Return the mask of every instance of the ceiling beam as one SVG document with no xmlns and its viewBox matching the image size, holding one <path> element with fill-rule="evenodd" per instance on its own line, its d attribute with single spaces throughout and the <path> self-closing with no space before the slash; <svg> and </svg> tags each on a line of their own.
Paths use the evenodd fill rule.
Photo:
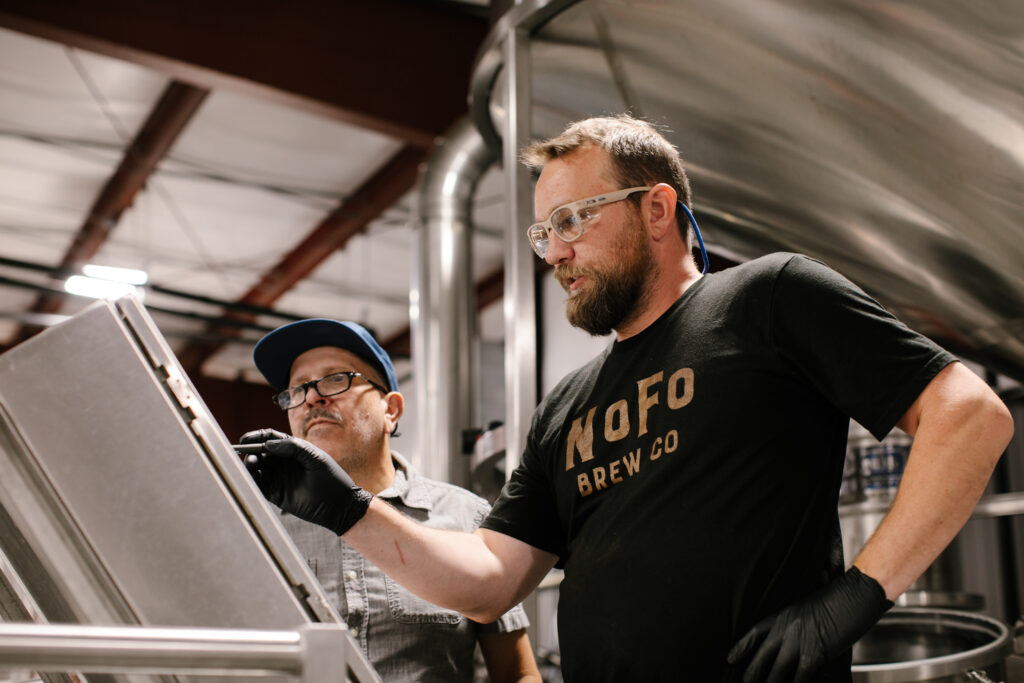
<svg viewBox="0 0 1024 683">
<path fill-rule="evenodd" d="M 119 221 L 122 214 L 132 203 L 139 192 L 188 124 L 208 94 L 206 90 L 172 80 L 165 89 L 136 136 L 127 148 L 118 167 L 101 189 L 61 261 L 55 268 L 59 270 L 75 270 L 87 262 L 97 253 Z M 57 313 L 66 299 L 65 295 L 48 293 L 39 295 L 29 311 L 36 313 Z M 14 336 L 17 344 L 40 330 L 38 326 L 22 326 Z"/>
<path fill-rule="evenodd" d="M 487 19 L 458 9 L 451 3 L 434 4 L 420 0 L 259 0 L 198 3 L 175 0 L 45 0 L 0 0 L 0 26 L 147 66 L 175 78 L 210 89 L 229 89 L 267 97 L 394 137 L 426 150 L 467 109 L 466 98 L 476 53 L 488 30 Z"/>
<path fill-rule="evenodd" d="M 300 281 L 304 279 L 330 256 L 363 230 L 414 186 L 418 178 L 420 166 L 426 155 L 425 151 L 416 147 L 408 146 L 401 150 L 320 223 L 296 246 L 272 268 L 240 299 L 238 303 L 252 306 L 269 307 Z M 223 345 L 218 343 L 193 343 L 178 353 L 178 359 L 188 374 L 199 374 L 203 363 Z M 224 336 L 239 335 L 239 329 L 231 327 L 213 327 L 208 332 Z M 234 311 L 224 314 L 228 319 L 252 321 L 256 315 Z"/>
</svg>

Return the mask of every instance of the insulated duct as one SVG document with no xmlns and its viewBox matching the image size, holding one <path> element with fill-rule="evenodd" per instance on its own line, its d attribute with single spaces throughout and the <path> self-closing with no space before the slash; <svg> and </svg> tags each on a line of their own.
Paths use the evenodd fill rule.
<svg viewBox="0 0 1024 683">
<path fill-rule="evenodd" d="M 474 126 L 465 118 L 456 123 L 433 151 L 420 183 L 419 200 L 419 262 L 410 301 L 416 386 L 421 469 L 426 476 L 469 487 L 468 458 L 461 457 L 463 430 L 475 425 L 474 346 L 475 311 L 470 266 L 472 201 L 478 182 L 496 159 Z"/>
</svg>

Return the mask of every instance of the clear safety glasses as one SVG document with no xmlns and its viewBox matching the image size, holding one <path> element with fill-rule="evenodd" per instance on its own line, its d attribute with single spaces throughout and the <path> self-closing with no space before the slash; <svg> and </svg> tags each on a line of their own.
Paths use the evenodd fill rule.
<svg viewBox="0 0 1024 683">
<path fill-rule="evenodd" d="M 534 251 L 541 259 L 545 258 L 552 230 L 563 242 L 570 243 L 581 238 L 587 229 L 588 223 L 598 216 L 600 206 L 624 200 L 634 193 L 650 191 L 651 186 L 638 186 L 596 196 L 569 203 L 554 209 L 546 221 L 531 225 L 528 230 L 528 239 Z M 681 200 L 677 200 L 677 205 L 686 215 L 694 230 L 703 261 L 701 274 L 707 273 L 710 265 L 704 243 L 696 221 L 692 213 Z"/>
<path fill-rule="evenodd" d="M 579 239 L 585 232 L 589 223 L 599 215 L 600 206 L 624 200 L 632 194 L 651 190 L 649 186 L 634 187 L 583 199 L 566 204 L 553 210 L 546 221 L 531 225 L 528 230 L 528 239 L 536 254 L 543 259 L 547 253 L 551 230 L 564 242 L 570 243 Z"/>
</svg>

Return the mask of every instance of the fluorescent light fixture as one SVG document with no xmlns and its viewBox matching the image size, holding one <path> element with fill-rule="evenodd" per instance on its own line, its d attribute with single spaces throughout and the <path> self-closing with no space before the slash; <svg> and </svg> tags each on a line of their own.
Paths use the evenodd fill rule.
<svg viewBox="0 0 1024 683">
<path fill-rule="evenodd" d="M 64 288 L 68 293 L 100 299 L 115 299 L 132 293 L 141 299 L 141 290 L 132 284 L 88 277 L 81 275 L 69 276 L 65 283 Z"/>
<path fill-rule="evenodd" d="M 84 275 L 93 278 L 114 282 L 140 286 L 145 284 L 148 280 L 148 275 L 145 271 L 134 269 L 106 266 L 102 266 L 89 264 L 83 266 L 82 271 Z"/>
</svg>

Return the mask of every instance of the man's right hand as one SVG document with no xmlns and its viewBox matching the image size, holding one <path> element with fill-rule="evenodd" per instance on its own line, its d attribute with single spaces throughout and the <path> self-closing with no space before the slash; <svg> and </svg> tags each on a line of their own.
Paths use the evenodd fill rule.
<svg viewBox="0 0 1024 683">
<path fill-rule="evenodd" d="M 372 495 L 356 485 L 348 474 L 324 451 L 308 442 L 272 429 L 263 429 L 246 433 L 241 438 L 241 444 L 262 444 L 263 453 L 245 458 L 245 464 L 264 496 L 271 502 L 292 515 L 326 528 L 341 536 L 366 514 Z"/>
</svg>

